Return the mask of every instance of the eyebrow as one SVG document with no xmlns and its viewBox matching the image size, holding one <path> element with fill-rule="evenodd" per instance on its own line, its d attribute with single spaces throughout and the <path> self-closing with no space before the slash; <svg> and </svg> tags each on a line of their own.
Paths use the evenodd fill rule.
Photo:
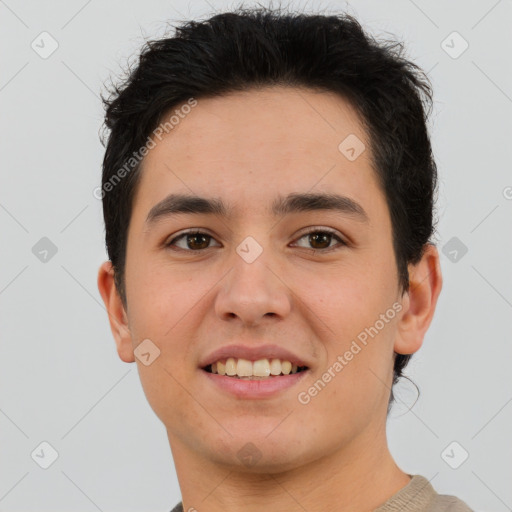
<svg viewBox="0 0 512 512">
<path fill-rule="evenodd" d="M 369 223 L 369 216 L 361 205 L 349 197 L 336 194 L 320 193 L 292 193 L 286 196 L 278 196 L 271 205 L 270 212 L 274 217 L 283 216 L 294 213 L 316 211 L 332 211 L 346 215 L 362 222 Z M 203 214 L 227 217 L 232 216 L 233 208 L 228 206 L 219 198 L 207 198 L 193 195 L 181 194 L 171 194 L 151 208 L 146 219 L 146 224 L 150 225 L 162 218 L 178 214 Z"/>
</svg>

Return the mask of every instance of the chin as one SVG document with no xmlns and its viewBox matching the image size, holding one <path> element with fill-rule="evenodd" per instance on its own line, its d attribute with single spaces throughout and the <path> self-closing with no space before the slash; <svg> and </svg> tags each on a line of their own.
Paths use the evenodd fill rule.
<svg viewBox="0 0 512 512">
<path fill-rule="evenodd" d="M 272 474 L 279 474 L 296 469 L 304 464 L 304 459 L 290 447 L 288 452 L 281 451 L 278 455 L 271 449 L 259 448 L 249 442 L 237 451 L 233 451 L 229 456 L 218 452 L 211 452 L 212 460 L 215 462 L 239 473 L 252 474 L 256 475 L 261 474 L 267 475 Z"/>
<path fill-rule="evenodd" d="M 298 451 L 303 444 L 304 439 L 295 439 L 289 436 L 284 430 L 281 437 L 274 432 L 268 435 L 273 429 L 267 429 L 264 435 L 252 436 L 247 431 L 231 436 L 227 434 L 220 439 L 210 439 L 208 447 L 203 444 L 209 441 L 202 437 L 202 442 L 204 450 L 203 455 L 215 463 L 238 472 L 258 474 L 276 474 L 295 469 L 310 461 L 307 455 Z M 275 421 L 272 428 L 275 428 Z"/>
</svg>

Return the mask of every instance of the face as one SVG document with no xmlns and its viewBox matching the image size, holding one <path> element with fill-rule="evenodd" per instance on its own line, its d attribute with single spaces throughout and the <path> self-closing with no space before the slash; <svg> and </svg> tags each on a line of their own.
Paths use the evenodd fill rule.
<svg viewBox="0 0 512 512">
<path fill-rule="evenodd" d="M 430 318 L 420 325 L 408 321 L 409 295 L 400 295 L 389 212 L 371 165 L 368 139 L 353 108 L 336 94 L 283 87 L 234 94 L 212 99 L 199 99 L 196 107 L 145 156 L 128 232 L 126 267 L 126 328 L 115 332 L 120 358 L 137 363 L 142 384 L 150 405 L 166 427 L 174 453 L 189 453 L 220 464 L 248 467 L 246 454 L 258 461 L 250 470 L 267 472 L 293 468 L 367 443 L 383 429 L 391 384 L 394 350 L 410 353 L 418 349 Z M 205 202 L 194 202 L 186 212 L 169 195 L 198 196 L 226 208 L 208 212 Z M 236 371 L 262 374 L 259 378 L 228 376 L 210 371 L 232 372 L 232 356 Z M 133 352 L 144 339 L 150 352 L 145 365 Z M 293 374 L 267 377 L 268 372 L 287 372 L 288 362 L 292 363 Z M 343 198 L 325 202 L 325 196 Z"/>
</svg>

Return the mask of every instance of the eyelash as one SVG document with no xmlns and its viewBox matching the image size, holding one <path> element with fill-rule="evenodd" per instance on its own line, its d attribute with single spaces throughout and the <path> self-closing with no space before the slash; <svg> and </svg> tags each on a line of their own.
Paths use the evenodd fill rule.
<svg viewBox="0 0 512 512">
<path fill-rule="evenodd" d="M 309 235 L 318 233 L 331 235 L 333 238 L 337 239 L 339 243 L 337 246 L 322 249 L 304 248 L 307 250 L 314 253 L 328 253 L 348 245 L 345 241 L 338 236 L 336 231 L 326 228 L 321 228 L 315 227 L 301 235 L 297 240 L 299 240 Z M 198 230 L 190 230 L 185 232 L 184 232 L 165 243 L 165 247 L 172 249 L 170 250 L 189 252 L 201 252 L 211 248 L 209 247 L 197 250 L 177 248 L 177 249 L 171 247 L 177 241 L 189 235 L 205 235 L 211 239 L 215 238 L 214 237 L 205 232 Z"/>
</svg>

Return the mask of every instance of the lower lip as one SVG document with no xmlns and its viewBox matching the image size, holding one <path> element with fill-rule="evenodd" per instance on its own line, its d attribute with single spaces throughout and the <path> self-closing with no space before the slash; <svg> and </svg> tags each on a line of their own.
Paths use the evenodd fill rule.
<svg viewBox="0 0 512 512">
<path fill-rule="evenodd" d="M 292 387 L 302 380 L 309 370 L 306 370 L 292 374 L 279 376 L 258 380 L 240 379 L 211 373 L 201 369 L 200 371 L 215 385 L 220 387 L 223 390 L 239 398 L 246 399 L 260 399 L 272 397 L 280 392 Z"/>
</svg>

